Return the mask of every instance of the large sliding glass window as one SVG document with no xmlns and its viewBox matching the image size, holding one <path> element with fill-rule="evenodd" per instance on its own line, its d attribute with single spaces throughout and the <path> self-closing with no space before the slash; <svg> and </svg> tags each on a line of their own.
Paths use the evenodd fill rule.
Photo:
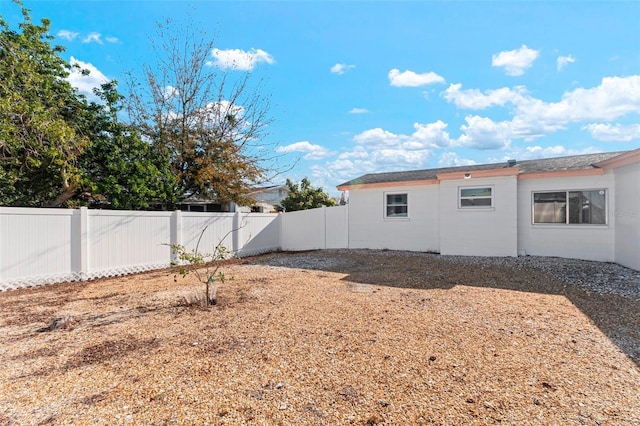
<svg viewBox="0 0 640 426">
<path fill-rule="evenodd" d="M 533 224 L 555 223 L 562 224 L 592 224 L 601 225 L 606 224 L 606 190 L 602 189 L 598 190 L 570 191 L 536 192 L 533 193 Z"/>
</svg>

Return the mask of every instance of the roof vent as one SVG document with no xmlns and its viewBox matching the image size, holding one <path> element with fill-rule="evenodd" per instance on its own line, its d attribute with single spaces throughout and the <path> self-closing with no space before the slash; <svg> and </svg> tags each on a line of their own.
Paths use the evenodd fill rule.
<svg viewBox="0 0 640 426">
<path fill-rule="evenodd" d="M 507 162 L 507 167 L 512 167 L 516 165 L 516 159 L 509 159 Z"/>
</svg>

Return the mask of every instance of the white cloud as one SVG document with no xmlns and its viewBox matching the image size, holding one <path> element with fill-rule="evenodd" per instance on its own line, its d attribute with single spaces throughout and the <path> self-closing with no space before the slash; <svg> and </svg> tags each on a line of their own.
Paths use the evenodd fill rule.
<svg viewBox="0 0 640 426">
<path fill-rule="evenodd" d="M 567 65 L 570 63 L 574 63 L 575 61 L 571 54 L 567 56 L 559 56 L 557 59 L 557 70 L 560 71 Z"/>
<path fill-rule="evenodd" d="M 369 112 L 369 110 L 364 108 L 353 108 L 347 113 L 352 114 L 365 114 Z"/>
<path fill-rule="evenodd" d="M 106 39 L 105 40 L 110 43 L 115 43 L 119 42 L 119 39 L 117 37 L 113 36 L 108 36 L 104 38 Z"/>
<path fill-rule="evenodd" d="M 503 106 L 508 103 L 518 103 L 526 94 L 526 89 L 522 86 L 517 86 L 513 89 L 507 88 L 503 88 L 485 91 L 484 93 L 477 89 L 461 90 L 462 85 L 459 83 L 457 84 L 451 84 L 443 93 L 443 97 L 449 102 L 453 102 L 458 108 L 469 109 L 483 109 L 494 106 Z"/>
<path fill-rule="evenodd" d="M 96 32 L 92 32 L 85 36 L 82 40 L 83 43 L 88 43 L 95 42 L 99 44 L 103 44 L 101 37 L 101 34 Z"/>
<path fill-rule="evenodd" d="M 593 123 L 582 127 L 583 130 L 587 130 L 594 139 L 607 142 L 613 142 L 617 141 L 624 142 L 630 142 L 634 140 L 640 140 L 640 124 L 623 125 L 617 124 L 614 125 L 606 123 Z"/>
<path fill-rule="evenodd" d="M 372 152 L 370 158 L 373 163 L 382 167 L 382 170 L 407 170 L 420 168 L 425 164 L 431 155 L 430 151 L 423 150 L 419 151 L 409 151 L 402 149 L 383 149 L 381 150 Z"/>
<path fill-rule="evenodd" d="M 503 51 L 496 54 L 492 55 L 492 66 L 504 68 L 506 74 L 510 76 L 519 76 L 524 74 L 525 69 L 530 68 L 539 55 L 539 51 L 528 48 L 524 43 L 519 49 L 508 51 Z"/>
<path fill-rule="evenodd" d="M 579 149 L 572 149 L 559 145 L 544 147 L 537 145 L 532 146 L 528 146 L 511 150 L 503 153 L 502 157 L 497 157 L 489 158 L 487 162 L 489 163 L 506 161 L 510 159 L 523 160 L 527 160 L 567 156 L 587 154 L 601 152 L 601 149 L 596 147 L 590 147 Z"/>
<path fill-rule="evenodd" d="M 364 131 L 353 138 L 356 143 L 368 147 L 387 147 L 398 146 L 407 139 L 407 136 L 401 135 L 397 135 L 391 132 L 384 130 L 381 128 L 375 128 Z"/>
<path fill-rule="evenodd" d="M 436 122 L 424 124 L 418 123 L 414 123 L 414 133 L 410 136 L 408 141 L 403 143 L 403 147 L 410 149 L 429 149 L 449 146 L 451 144 L 451 140 L 449 134 L 446 130 L 448 125 L 439 119 Z"/>
<path fill-rule="evenodd" d="M 330 72 L 336 74 L 341 75 L 345 73 L 347 71 L 351 69 L 355 68 L 355 65 L 339 63 L 337 63 L 330 68 Z"/>
<path fill-rule="evenodd" d="M 325 148 L 319 145 L 312 144 L 307 141 L 301 141 L 286 146 L 278 147 L 275 151 L 282 153 L 290 153 L 297 152 L 306 153 L 303 158 L 306 160 L 320 160 L 327 157 L 332 154 L 332 153 Z"/>
<path fill-rule="evenodd" d="M 169 85 L 168 85 L 164 87 L 164 91 L 163 95 L 165 100 L 169 100 L 178 95 L 179 95 L 179 92 L 177 88 L 173 86 Z"/>
<path fill-rule="evenodd" d="M 61 30 L 57 32 L 57 37 L 70 41 L 74 41 L 73 40 L 78 37 L 79 33 L 70 31 L 68 30 Z"/>
<path fill-rule="evenodd" d="M 408 70 L 401 73 L 398 69 L 392 69 L 388 74 L 388 76 L 391 86 L 398 87 L 417 87 L 430 84 L 441 83 L 445 83 L 445 79 L 441 76 L 433 72 L 431 72 L 420 74 Z"/>
<path fill-rule="evenodd" d="M 212 56 L 216 59 L 213 61 L 208 61 L 206 65 L 215 66 L 224 69 L 228 69 L 230 68 L 242 71 L 250 71 L 254 69 L 256 65 L 262 63 L 273 64 L 275 61 L 271 54 L 261 49 L 252 48 L 248 52 L 240 49 L 232 49 L 222 50 L 217 48 L 212 50 Z"/>
<path fill-rule="evenodd" d="M 450 144 L 450 138 L 446 130 L 447 124 L 439 120 L 433 123 L 413 123 L 414 132 L 410 135 L 398 134 L 379 128 L 368 129 L 354 136 L 353 141 L 357 144 L 349 151 L 340 153 L 334 160 L 325 162 L 325 166 L 314 168 L 314 177 L 320 177 L 340 183 L 365 173 L 417 169 L 425 167 L 428 161 L 433 155 L 433 150 Z"/>
<path fill-rule="evenodd" d="M 466 124 L 461 125 L 461 129 L 464 133 L 458 138 L 457 143 L 462 146 L 470 147 L 483 150 L 490 149 L 503 149 L 509 147 L 513 135 L 510 122 L 506 121 L 500 122 L 496 122 L 487 117 L 473 116 L 465 117 Z"/>
<path fill-rule="evenodd" d="M 71 66 L 70 74 L 67 78 L 71 85 L 77 89 L 80 94 L 84 94 L 90 100 L 98 100 L 93 91 L 94 88 L 99 88 L 104 83 L 108 82 L 109 80 L 103 73 L 90 63 L 83 62 L 71 57 L 69 62 Z M 81 71 L 84 69 L 89 70 L 89 75 L 83 75 Z"/>
<path fill-rule="evenodd" d="M 510 107 L 511 120 L 496 123 L 488 117 L 482 118 L 477 116 L 467 117 L 467 123 L 461 127 L 463 134 L 457 141 L 459 145 L 469 146 L 484 149 L 494 149 L 507 146 L 512 139 L 522 139 L 529 141 L 566 128 L 571 124 L 588 121 L 607 122 L 640 111 L 640 75 L 624 77 L 605 77 L 598 86 L 591 88 L 578 88 L 563 94 L 558 102 L 548 102 L 532 97 L 524 87 L 518 86 L 512 89 L 504 88 L 482 92 L 478 90 L 461 90 L 461 84 L 452 84 L 442 94 L 443 98 L 461 108 L 478 110 L 493 106 Z M 601 127 L 594 127 L 593 135 L 603 135 L 605 130 Z M 619 137 L 628 137 L 629 130 L 620 128 Z M 615 131 L 611 129 L 608 136 L 599 136 L 613 138 Z"/>
<path fill-rule="evenodd" d="M 244 107 L 235 104 L 227 100 L 221 100 L 223 101 L 211 102 L 206 105 L 202 111 L 207 114 L 207 119 L 211 124 L 229 122 L 228 118 L 231 116 L 235 119 L 235 123 L 229 131 L 233 133 L 240 131 L 243 126 L 247 124 L 244 118 L 245 112 Z M 171 95 L 177 94 L 178 90 L 171 87 L 172 86 L 167 86 L 168 90 L 173 89 L 174 91 Z"/>
<path fill-rule="evenodd" d="M 561 101 L 555 104 L 549 104 L 553 109 L 550 114 L 558 113 L 568 120 L 573 121 L 600 120 L 612 120 L 630 113 L 638 113 L 640 109 L 640 74 L 626 77 L 607 77 L 603 78 L 600 85 L 590 89 L 578 88 L 563 95 Z"/>
<path fill-rule="evenodd" d="M 453 152 L 445 152 L 440 155 L 440 159 L 438 161 L 438 167 L 446 167 L 465 166 L 478 164 L 474 161 L 469 159 L 464 159 L 459 157 L 457 153 Z"/>
</svg>

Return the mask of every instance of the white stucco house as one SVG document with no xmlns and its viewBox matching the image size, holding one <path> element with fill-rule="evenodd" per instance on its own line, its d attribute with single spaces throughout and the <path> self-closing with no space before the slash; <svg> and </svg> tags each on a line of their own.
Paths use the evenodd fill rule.
<svg viewBox="0 0 640 426">
<path fill-rule="evenodd" d="M 640 148 L 631 151 L 595 154 L 533 160 L 410 171 L 367 174 L 337 186 L 340 191 L 349 191 L 348 246 L 352 248 L 390 249 L 435 252 L 445 255 L 474 255 L 497 256 L 539 255 L 615 262 L 640 271 Z"/>
</svg>

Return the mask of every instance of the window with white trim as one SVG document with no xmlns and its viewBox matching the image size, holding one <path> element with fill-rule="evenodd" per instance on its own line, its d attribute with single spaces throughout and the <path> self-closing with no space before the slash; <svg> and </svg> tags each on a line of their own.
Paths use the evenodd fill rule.
<svg viewBox="0 0 640 426">
<path fill-rule="evenodd" d="M 587 224 L 602 225 L 606 224 L 606 189 L 599 189 L 598 190 L 556 191 L 533 192 L 533 224 Z"/>
<path fill-rule="evenodd" d="M 489 208 L 493 207 L 493 194 L 492 187 L 459 187 L 459 208 L 465 209 L 468 208 Z"/>
<path fill-rule="evenodd" d="M 408 218 L 408 193 L 385 193 L 385 218 Z"/>
</svg>

